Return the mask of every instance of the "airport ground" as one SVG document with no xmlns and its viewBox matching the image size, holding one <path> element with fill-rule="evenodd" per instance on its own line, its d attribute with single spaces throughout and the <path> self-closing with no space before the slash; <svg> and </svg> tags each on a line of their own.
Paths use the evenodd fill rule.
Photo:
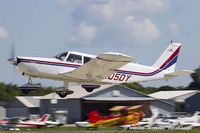
<svg viewBox="0 0 200 133">
<path fill-rule="evenodd" d="M 108 128 L 92 129 L 82 129 L 75 127 L 59 127 L 55 128 L 39 128 L 41 129 L 35 128 L 24 128 L 19 131 L 0 131 L 0 133 L 8 132 L 12 132 L 29 133 L 70 133 L 68 132 L 73 133 L 129 133 L 133 132 L 146 133 L 198 133 L 200 132 L 200 128 L 196 129 L 188 130 L 127 130 L 129 131 L 122 130 L 118 128 Z"/>
</svg>

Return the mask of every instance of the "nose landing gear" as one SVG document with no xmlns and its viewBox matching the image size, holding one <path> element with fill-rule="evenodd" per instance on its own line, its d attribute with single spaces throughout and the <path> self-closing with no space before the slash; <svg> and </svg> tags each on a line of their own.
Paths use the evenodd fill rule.
<svg viewBox="0 0 200 133">
<path fill-rule="evenodd" d="M 35 91 L 41 88 L 41 84 L 40 83 L 36 84 L 33 84 L 31 79 L 29 76 L 28 83 L 25 84 L 19 87 L 19 89 L 20 89 L 22 93 L 27 94 L 32 91 Z"/>
</svg>

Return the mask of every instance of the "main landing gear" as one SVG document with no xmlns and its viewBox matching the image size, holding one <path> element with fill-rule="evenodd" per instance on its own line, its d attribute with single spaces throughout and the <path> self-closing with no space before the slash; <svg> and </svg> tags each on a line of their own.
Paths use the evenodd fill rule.
<svg viewBox="0 0 200 133">
<path fill-rule="evenodd" d="M 73 91 L 68 89 L 68 82 L 64 82 L 64 87 L 60 87 L 55 90 L 56 95 L 57 94 L 62 98 L 64 98 L 68 95 L 73 94 Z"/>
</svg>

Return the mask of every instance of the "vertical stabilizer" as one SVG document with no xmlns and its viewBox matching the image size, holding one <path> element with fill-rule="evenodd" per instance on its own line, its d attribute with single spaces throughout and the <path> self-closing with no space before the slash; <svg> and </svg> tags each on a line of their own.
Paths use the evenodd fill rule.
<svg viewBox="0 0 200 133">
<path fill-rule="evenodd" d="M 173 72 L 174 71 L 175 71 L 176 64 L 178 57 L 179 52 L 181 47 L 181 43 L 176 43 L 172 42 L 165 50 L 162 54 L 156 61 L 153 65 L 153 67 L 162 69 L 166 70 L 165 69 Z"/>
<path fill-rule="evenodd" d="M 40 119 L 39 121 L 41 122 L 45 122 L 49 119 L 50 115 L 48 114 L 44 114 Z"/>
<path fill-rule="evenodd" d="M 159 110 L 155 108 L 153 109 L 151 108 L 152 115 L 149 120 L 149 126 L 151 127 L 157 118 L 158 118 L 159 114 Z"/>
<path fill-rule="evenodd" d="M 195 123 L 199 123 L 200 121 L 200 112 L 198 111 L 197 111 L 193 114 L 192 119 Z"/>
</svg>

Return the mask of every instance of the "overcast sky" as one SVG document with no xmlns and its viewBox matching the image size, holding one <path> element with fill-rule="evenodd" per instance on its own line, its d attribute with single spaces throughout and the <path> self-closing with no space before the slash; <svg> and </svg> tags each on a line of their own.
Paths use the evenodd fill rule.
<svg viewBox="0 0 200 133">
<path fill-rule="evenodd" d="M 28 81 L 26 77 L 22 77 L 20 73 L 15 70 L 7 61 L 11 54 L 11 46 L 15 45 L 16 55 L 30 56 L 49 57 L 53 56 L 61 52 L 71 50 L 89 53 L 97 55 L 102 53 L 111 51 L 116 52 L 120 52 L 134 57 L 135 62 L 147 65 L 151 65 L 160 55 L 170 42 L 172 40 L 183 44 L 176 69 L 196 69 L 200 64 L 200 15 L 199 0 L 113 0 L 29 0 L 0 0 L 0 75 L 0 82 L 23 84 Z M 192 79 L 187 75 L 186 77 L 178 77 L 169 81 L 160 81 L 145 83 L 144 86 L 159 86 L 163 85 L 180 86 L 187 86 Z M 34 82 L 40 82 L 47 86 L 57 86 L 62 83 L 57 81 L 40 80 L 38 79 Z"/>
</svg>

